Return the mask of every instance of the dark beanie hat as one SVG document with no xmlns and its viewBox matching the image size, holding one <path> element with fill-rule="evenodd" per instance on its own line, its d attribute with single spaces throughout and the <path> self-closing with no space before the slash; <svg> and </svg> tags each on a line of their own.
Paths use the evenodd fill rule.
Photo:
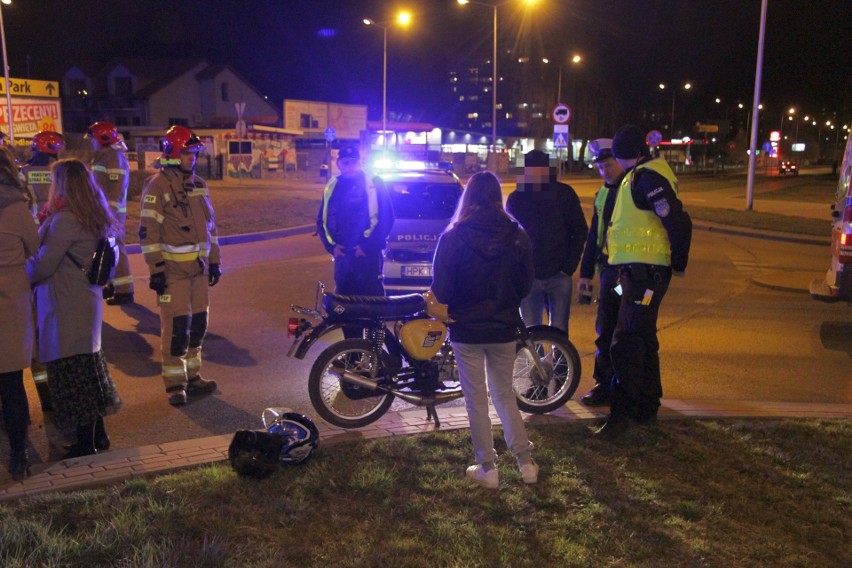
<svg viewBox="0 0 852 568">
<path fill-rule="evenodd" d="M 548 154 L 540 150 L 532 150 L 524 155 L 524 167 L 550 167 L 550 158 Z"/>
<path fill-rule="evenodd" d="M 649 155 L 649 151 L 645 139 L 644 135 L 637 125 L 625 125 L 618 129 L 613 137 L 612 144 L 612 152 L 615 157 L 619 159 L 631 159 Z"/>
</svg>

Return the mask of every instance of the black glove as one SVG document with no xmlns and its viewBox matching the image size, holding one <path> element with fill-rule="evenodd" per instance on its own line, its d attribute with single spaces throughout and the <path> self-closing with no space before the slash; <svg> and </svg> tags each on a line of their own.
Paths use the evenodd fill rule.
<svg viewBox="0 0 852 568">
<path fill-rule="evenodd" d="M 166 278 L 164 272 L 159 272 L 150 275 L 149 284 L 149 288 L 157 293 L 158 297 L 164 294 L 166 289 Z"/>
<path fill-rule="evenodd" d="M 210 264 L 208 268 L 208 282 L 210 287 L 215 286 L 218 282 L 222 274 L 219 264 Z"/>
</svg>

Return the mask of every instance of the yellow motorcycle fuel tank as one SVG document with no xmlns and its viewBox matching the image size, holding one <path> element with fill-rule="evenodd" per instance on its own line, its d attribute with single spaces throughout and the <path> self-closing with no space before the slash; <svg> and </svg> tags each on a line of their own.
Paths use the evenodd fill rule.
<svg viewBox="0 0 852 568">
<path fill-rule="evenodd" d="M 400 327 L 398 332 L 400 340 L 404 348 L 411 357 L 417 360 L 424 361 L 430 359 L 437 354 L 447 335 L 447 328 L 445 324 L 439 321 L 424 318 L 407 322 Z"/>
</svg>

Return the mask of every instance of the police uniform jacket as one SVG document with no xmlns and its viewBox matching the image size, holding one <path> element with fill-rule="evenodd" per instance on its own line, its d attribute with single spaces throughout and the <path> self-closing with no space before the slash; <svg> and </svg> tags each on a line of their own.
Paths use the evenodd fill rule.
<svg viewBox="0 0 852 568">
<path fill-rule="evenodd" d="M 195 276 L 199 271 L 199 267 L 220 263 L 220 253 L 213 209 L 206 182 L 199 176 L 182 172 L 179 168 L 170 166 L 164 168 L 146 182 L 142 195 L 141 204 L 139 236 L 142 252 L 151 274 L 165 271 L 167 277 L 181 278 Z"/>
<path fill-rule="evenodd" d="M 364 252 L 379 253 L 386 248 L 388 236 L 395 220 L 392 205 L 384 183 L 378 176 L 368 180 L 365 172 L 357 172 L 350 175 L 334 177 L 325 188 L 324 197 L 317 216 L 317 232 L 326 250 L 331 254 L 338 243 L 349 251 L 359 245 Z M 375 212 L 371 211 L 368 189 L 375 192 Z M 368 188 L 368 183 L 372 184 L 372 189 Z"/>
<path fill-rule="evenodd" d="M 663 175 L 647 167 L 638 167 L 651 161 L 651 158 L 643 158 L 634 167 L 627 170 L 624 175 L 622 187 L 626 180 L 630 180 L 630 196 L 637 209 L 654 213 L 662 224 L 668 236 L 671 249 L 671 269 L 676 272 L 684 272 L 687 266 L 692 234 L 692 221 L 677 195 L 676 190 Z M 621 194 L 622 199 L 629 197 Z"/>
<path fill-rule="evenodd" d="M 602 248 L 604 243 L 600 242 L 599 235 L 603 235 L 605 240 L 606 229 L 609 225 L 615 200 L 621 181 L 621 176 L 614 184 L 605 184 L 596 192 L 595 206 L 587 237 L 580 268 L 580 278 L 592 279 L 598 266 L 604 267 L 608 265 L 608 259 Z M 598 212 L 597 204 L 600 193 L 605 190 L 607 191 L 601 213 Z"/>
</svg>

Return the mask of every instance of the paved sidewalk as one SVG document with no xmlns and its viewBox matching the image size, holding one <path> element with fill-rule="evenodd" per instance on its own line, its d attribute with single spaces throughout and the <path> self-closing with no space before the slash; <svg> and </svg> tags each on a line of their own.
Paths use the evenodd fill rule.
<svg viewBox="0 0 852 568">
<path fill-rule="evenodd" d="M 165 473 L 203 464 L 225 461 L 232 434 L 224 435 L 105 452 L 97 455 L 60 461 L 50 464 L 20 484 L 8 479 L 0 484 L 0 501 L 51 492 L 100 487 L 133 478 Z M 756 417 L 761 418 L 831 418 L 852 419 L 852 404 L 719 401 L 688 401 L 663 399 L 659 414 L 660 419 Z M 354 430 L 345 430 L 317 421 L 321 437 L 320 452 L 335 442 L 399 435 L 408 435 L 435 431 L 434 424 L 425 420 L 425 408 L 413 408 L 398 412 L 390 412 L 374 424 Z M 563 421 L 578 420 L 590 423 L 606 414 L 606 408 L 590 409 L 573 400 L 558 410 L 546 415 L 524 415 L 528 424 L 543 424 Z M 467 414 L 463 407 L 437 408 L 443 431 L 468 428 Z M 491 417 L 493 424 L 499 424 L 499 419 L 492 407 Z"/>
</svg>

